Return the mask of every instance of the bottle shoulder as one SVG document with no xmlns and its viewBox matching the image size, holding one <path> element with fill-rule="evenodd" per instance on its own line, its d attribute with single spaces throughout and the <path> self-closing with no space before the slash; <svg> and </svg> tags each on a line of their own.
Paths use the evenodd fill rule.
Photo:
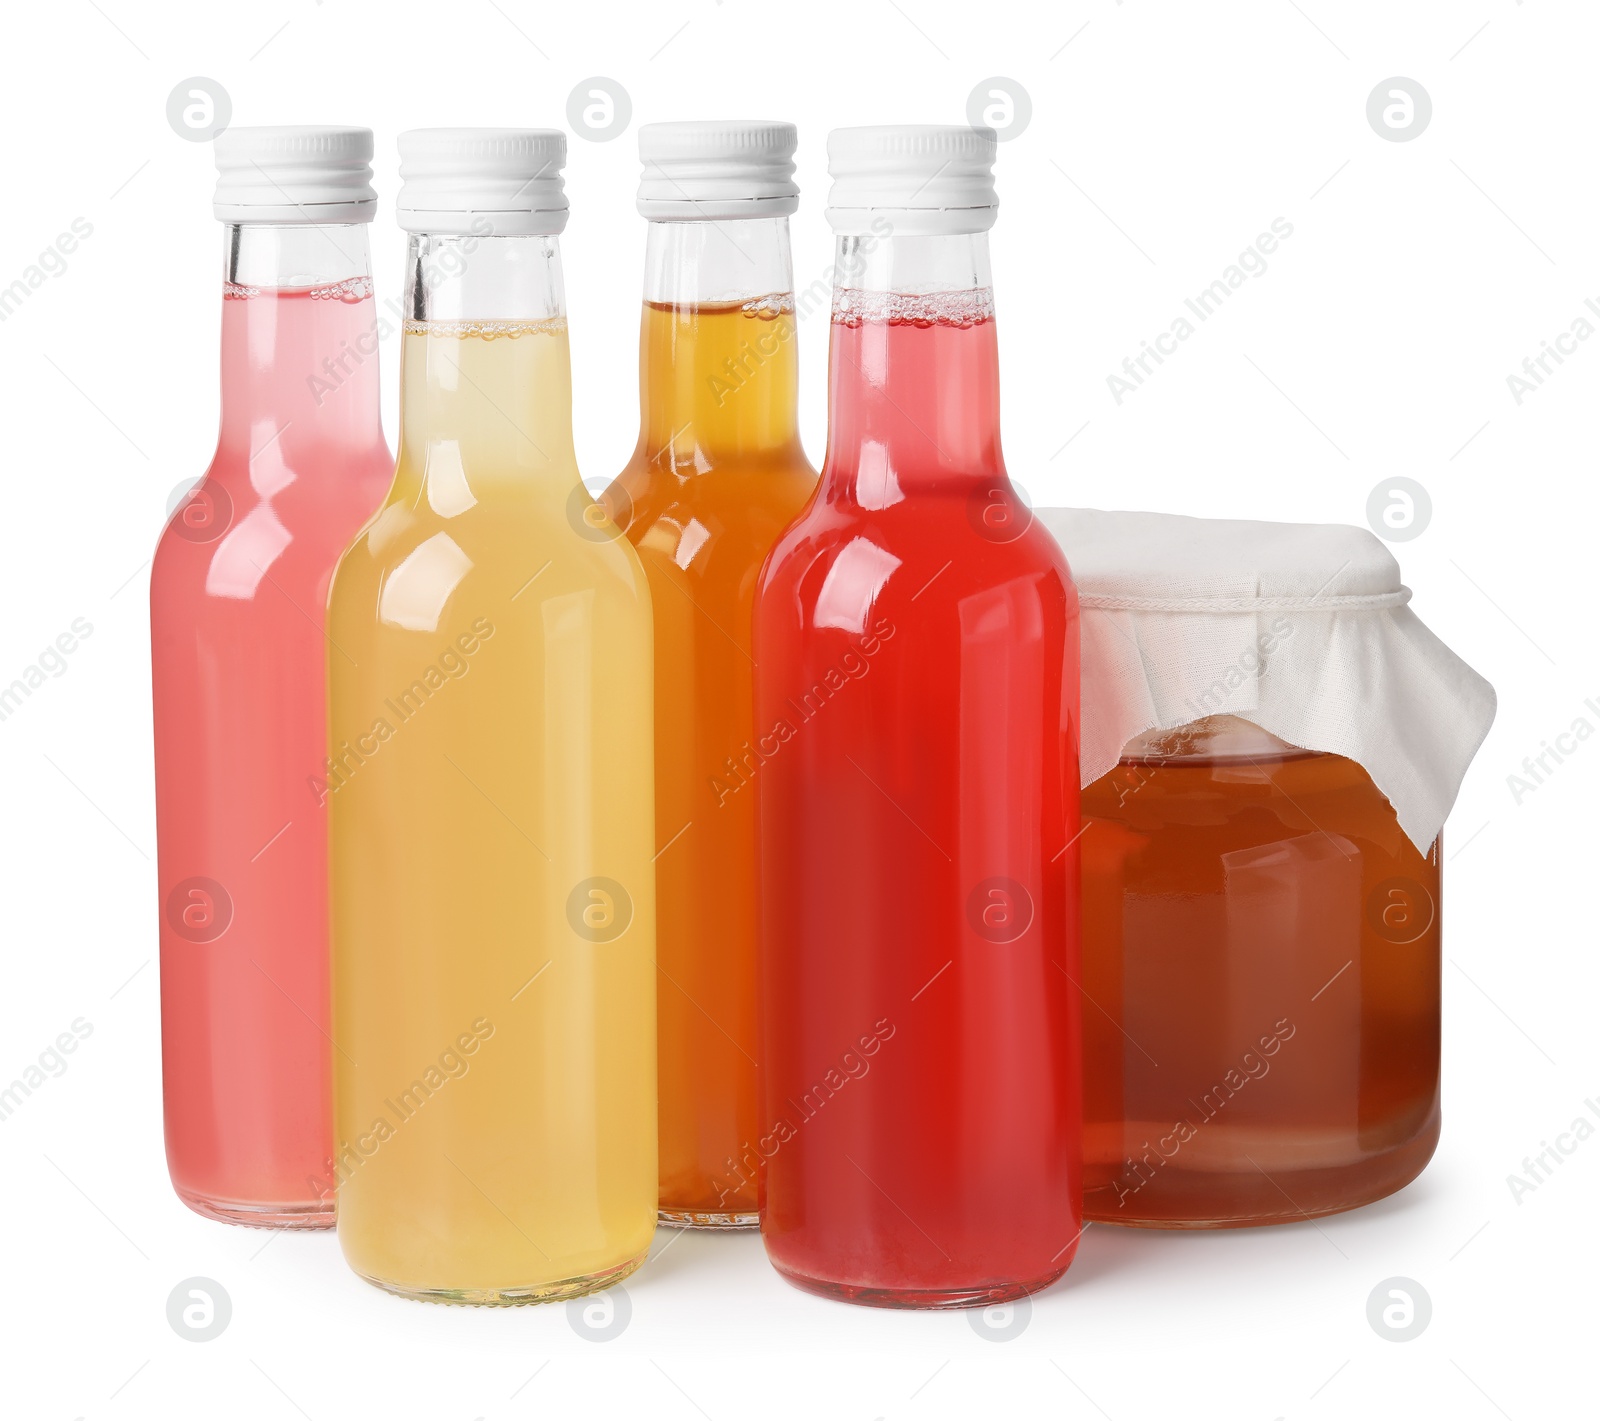
<svg viewBox="0 0 1600 1421">
<path fill-rule="evenodd" d="M 680 513 L 712 513 L 722 522 L 766 521 L 776 515 L 792 521 L 811 496 L 819 481 L 817 472 L 799 449 L 768 457 L 709 462 L 702 453 L 674 468 L 660 459 L 635 455 L 606 489 L 603 499 L 623 527 L 638 519 L 655 519 Z"/>
<path fill-rule="evenodd" d="M 792 458 L 730 463 L 681 475 L 636 459 L 608 487 L 599 500 L 609 516 L 642 555 L 668 558 L 684 568 L 763 560 L 774 543 L 803 511 L 817 488 L 817 474 L 798 452 Z"/>
<path fill-rule="evenodd" d="M 381 503 L 392 478 L 393 464 L 385 446 L 318 461 L 303 457 L 251 471 L 246 462 L 220 450 L 207 471 L 175 504 L 157 540 L 152 563 L 152 597 L 158 600 L 165 594 L 202 595 L 235 602 L 252 600 L 263 587 L 275 582 L 296 593 L 323 585 L 339 557 Z"/>
<path fill-rule="evenodd" d="M 389 588 L 411 582 L 449 596 L 457 592 L 535 606 L 553 596 L 604 589 L 648 606 L 648 583 L 638 552 L 611 526 L 583 516 L 593 506 L 581 484 L 573 483 L 573 495 L 562 502 L 552 498 L 510 498 L 481 503 L 457 513 L 442 515 L 424 499 L 411 495 L 392 496 L 357 534 L 339 562 L 332 595 L 335 601 L 369 602 L 384 596 Z"/>
<path fill-rule="evenodd" d="M 885 584 L 906 582 L 900 570 L 919 571 L 965 593 L 1022 580 L 1057 588 L 1075 607 L 1077 597 L 1065 556 L 1053 537 L 1019 501 L 1010 505 L 1003 520 L 985 515 L 989 506 L 981 498 L 909 500 L 885 509 L 863 509 L 859 505 L 816 499 L 774 545 L 763 575 L 763 587 L 783 583 L 795 588 L 846 575 L 839 565 L 882 568 Z"/>
</svg>

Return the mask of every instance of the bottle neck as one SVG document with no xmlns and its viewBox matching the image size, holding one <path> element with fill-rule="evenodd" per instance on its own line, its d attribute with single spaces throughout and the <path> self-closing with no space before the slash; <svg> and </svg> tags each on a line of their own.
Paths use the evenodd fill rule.
<svg viewBox="0 0 1600 1421">
<path fill-rule="evenodd" d="M 648 226 L 640 349 L 641 433 L 636 457 L 688 475 L 716 464 L 798 454 L 796 327 L 788 221 L 786 217 L 700 222 L 651 222 Z"/>
<path fill-rule="evenodd" d="M 417 478 L 438 483 L 446 501 L 459 500 L 462 480 L 487 487 L 509 476 L 555 473 L 564 481 L 576 481 L 572 439 L 570 366 L 561 260 L 556 236 L 473 236 L 414 234 L 409 239 L 402 366 L 402 462 Z"/>
<path fill-rule="evenodd" d="M 255 464 L 259 459 L 278 467 L 300 467 L 292 453 L 330 444 L 360 450 L 382 445 L 377 326 L 366 224 L 320 225 L 226 224 L 221 354 L 222 390 L 220 447 Z"/>
<path fill-rule="evenodd" d="M 838 239 L 830 347 L 829 432 L 824 482 L 829 497 L 849 498 L 865 507 L 887 507 L 913 488 L 930 489 L 1004 478 L 999 429 L 999 384 L 994 309 L 986 234 L 901 237 L 846 236 Z"/>
</svg>

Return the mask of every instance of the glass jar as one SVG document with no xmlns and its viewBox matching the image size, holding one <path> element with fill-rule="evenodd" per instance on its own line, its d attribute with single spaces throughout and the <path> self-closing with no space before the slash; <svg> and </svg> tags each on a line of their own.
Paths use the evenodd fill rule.
<svg viewBox="0 0 1600 1421">
<path fill-rule="evenodd" d="M 1440 841 L 1423 856 L 1400 828 L 1393 808 L 1360 765 L 1340 756 L 1300 749 L 1235 716 L 1217 715 L 1130 741 L 1116 766 L 1083 792 L 1083 918 L 1085 1218 L 1144 1227 L 1207 1228 L 1286 1222 L 1347 1210 L 1386 1196 L 1415 1178 L 1430 1159 L 1440 1132 Z"/>
</svg>

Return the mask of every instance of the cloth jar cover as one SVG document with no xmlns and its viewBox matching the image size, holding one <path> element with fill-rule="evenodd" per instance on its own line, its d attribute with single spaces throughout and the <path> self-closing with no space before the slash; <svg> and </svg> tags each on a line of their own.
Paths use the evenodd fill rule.
<svg viewBox="0 0 1600 1421">
<path fill-rule="evenodd" d="M 1170 730 L 1210 715 L 1236 715 L 1295 745 L 1356 760 L 1393 805 L 1402 829 L 1423 853 L 1436 837 L 1495 715 L 1494 688 L 1436 638 L 1413 611 L 1395 559 L 1380 539 L 1361 527 L 1204 519 L 1147 512 L 1040 509 L 1034 515 L 1061 543 L 1080 594 L 1082 610 L 1082 785 L 1089 785 L 1115 766 L 1129 740 L 1150 731 Z"/>
</svg>

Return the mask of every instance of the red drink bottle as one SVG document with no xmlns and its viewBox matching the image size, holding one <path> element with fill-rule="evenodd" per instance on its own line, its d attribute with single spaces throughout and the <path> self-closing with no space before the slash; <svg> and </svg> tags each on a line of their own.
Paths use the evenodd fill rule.
<svg viewBox="0 0 1600 1421">
<path fill-rule="evenodd" d="M 325 607 L 334 563 L 382 497 L 393 471 L 379 416 L 377 335 L 366 231 L 377 203 L 370 184 L 371 132 L 365 129 L 230 129 L 217 139 L 217 205 L 227 238 L 222 320 L 222 417 L 217 451 L 204 479 L 168 523 L 154 556 L 151 599 L 165 1130 L 170 1179 L 185 1204 L 213 1218 L 263 1225 L 325 1228 L 333 1224 L 330 1058 L 326 800 Z"/>
<path fill-rule="evenodd" d="M 828 147 L 835 184 L 828 216 L 839 236 L 831 339 L 829 444 L 819 492 L 769 555 L 756 597 L 755 634 L 763 911 L 763 1236 L 773 1264 L 797 1286 L 855 1302 L 904 1307 L 976 1306 L 1018 1297 L 1049 1284 L 1069 1265 L 1081 1227 L 1078 941 L 1077 596 L 1061 551 L 1012 490 L 999 449 L 997 352 L 986 231 L 995 218 L 991 130 L 895 127 L 834 132 Z"/>
</svg>

